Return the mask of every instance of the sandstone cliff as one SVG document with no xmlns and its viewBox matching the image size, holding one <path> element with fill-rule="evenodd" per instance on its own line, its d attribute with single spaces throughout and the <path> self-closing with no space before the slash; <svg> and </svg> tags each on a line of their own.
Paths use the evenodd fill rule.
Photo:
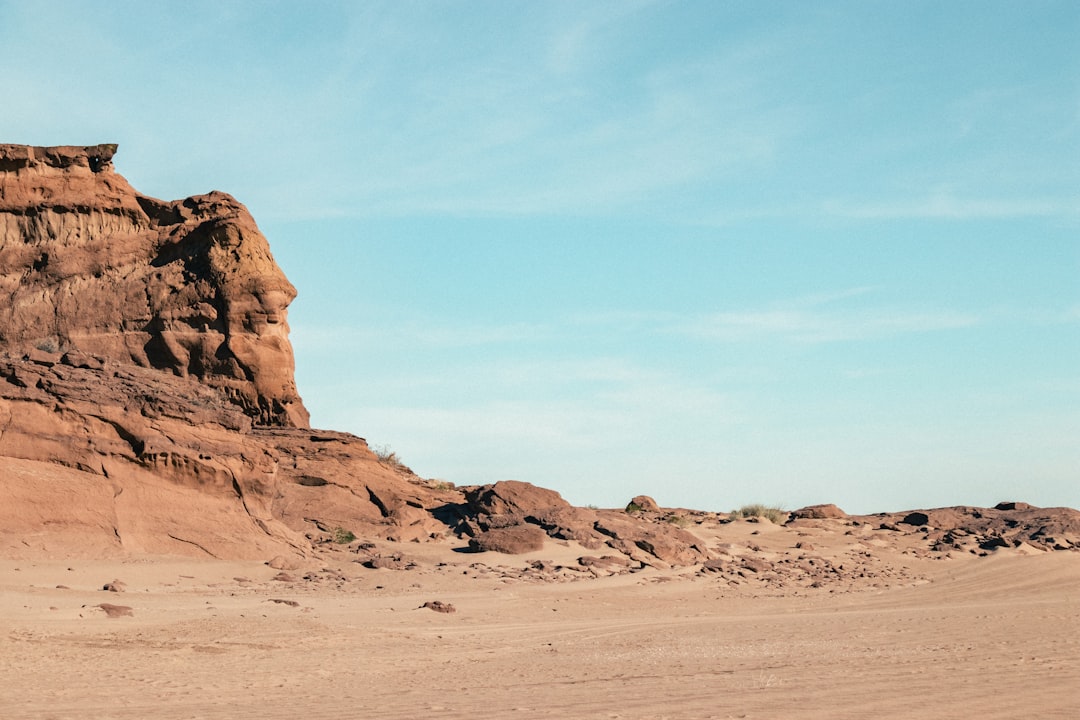
<svg viewBox="0 0 1080 720">
<path fill-rule="evenodd" d="M 287 307 L 297 293 L 275 263 L 267 243 L 246 208 L 220 191 L 169 203 L 138 194 L 111 166 L 116 145 L 44 148 L 0 144 L 0 344 L 11 353 L 38 349 L 58 352 L 79 351 L 121 363 L 160 369 L 222 389 L 255 424 L 306 427 L 309 418 L 293 383 L 293 354 L 288 340 Z"/>
<path fill-rule="evenodd" d="M 139 194 L 111 167 L 116 145 L 47 148 L 0 144 L 0 531 L 12 548 L 39 547 L 62 553 L 147 552 L 258 558 L 274 551 L 310 552 L 312 542 L 341 526 L 375 538 L 419 539 L 445 527 L 420 508 L 439 503 L 419 479 L 379 461 L 360 437 L 308 430 L 308 415 L 295 388 L 285 309 L 296 293 L 274 261 L 267 243 L 244 206 L 219 191 L 170 203 Z"/>
</svg>

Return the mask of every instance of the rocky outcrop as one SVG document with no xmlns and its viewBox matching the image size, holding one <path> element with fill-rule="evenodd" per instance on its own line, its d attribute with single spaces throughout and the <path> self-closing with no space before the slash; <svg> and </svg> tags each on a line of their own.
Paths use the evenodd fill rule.
<svg viewBox="0 0 1080 720">
<path fill-rule="evenodd" d="M 920 533 L 933 550 L 944 552 L 959 550 L 980 554 L 1000 548 L 1028 547 L 1041 550 L 1080 550 L 1080 511 L 1069 508 L 1041 508 L 1020 502 L 1004 502 L 992 508 L 960 506 L 858 517 L 859 519 L 889 530 Z"/>
<path fill-rule="evenodd" d="M 530 523 L 501 528 L 495 528 L 485 531 L 470 539 L 469 544 L 471 549 L 477 552 L 492 551 L 507 554 L 523 554 L 543 549 L 546 536 L 542 529 Z"/>
<path fill-rule="evenodd" d="M 314 543 L 330 542 L 339 528 L 369 539 L 421 540 L 448 531 L 428 510 L 446 503 L 445 492 L 379 460 L 362 439 L 348 434 L 299 428 L 253 426 L 250 418 L 213 387 L 157 370 L 74 353 L 60 355 L 34 351 L 27 359 L 0 355 L 0 535 L 13 547 L 64 548 L 64 554 L 166 553 L 235 558 L 271 557 L 279 553 L 306 554 Z"/>
<path fill-rule="evenodd" d="M 308 416 L 294 384 L 286 311 L 296 292 L 275 263 L 267 243 L 243 205 L 219 192 L 168 203 L 139 194 L 112 167 L 116 145 L 44 148 L 0 144 L 0 535 L 10 548 L 56 549 L 64 554 L 173 553 L 230 557 L 257 557 L 310 552 L 312 545 L 354 533 L 373 539 L 420 540 L 447 530 L 428 510 L 446 503 L 440 492 L 401 468 L 382 464 L 362 439 L 343 433 L 308 430 Z"/>
<path fill-rule="evenodd" d="M 156 369 L 218 389 L 257 425 L 306 427 L 309 418 L 295 387 L 293 354 L 288 338 L 287 307 L 297 293 L 272 258 L 268 243 L 243 205 L 220 191 L 169 203 L 139 194 L 112 167 L 116 145 L 47 148 L 0 144 L 0 345 L 11 354 L 38 351 L 85 354 L 122 364 Z"/>
<path fill-rule="evenodd" d="M 556 492 L 519 481 L 502 481 L 466 490 L 466 518 L 460 527 L 461 531 L 471 536 L 470 545 L 476 551 L 493 551 L 515 554 L 538 549 L 537 541 L 545 535 L 556 540 L 574 541 L 589 549 L 596 549 L 606 545 L 643 564 L 658 566 L 693 564 L 709 557 L 703 543 L 692 534 L 657 515 L 646 517 L 620 511 L 602 511 L 572 506 Z"/>
<path fill-rule="evenodd" d="M 842 519 L 847 517 L 846 513 L 834 504 L 820 504 L 804 507 L 796 510 L 791 513 L 791 520 L 808 519 Z"/>
</svg>

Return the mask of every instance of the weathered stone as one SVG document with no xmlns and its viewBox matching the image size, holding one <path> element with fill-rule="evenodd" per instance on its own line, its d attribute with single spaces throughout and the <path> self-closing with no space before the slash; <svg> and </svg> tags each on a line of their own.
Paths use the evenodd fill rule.
<svg viewBox="0 0 1080 720">
<path fill-rule="evenodd" d="M 1029 510 L 1033 509 L 1032 505 L 1026 503 L 1020 502 L 1006 501 L 1008 502 L 1001 502 L 996 505 L 994 509 L 1002 511 Z"/>
<path fill-rule="evenodd" d="M 635 510 L 647 512 L 660 512 L 660 507 L 652 497 L 645 495 L 638 495 L 633 498 L 627 506 L 627 511 Z"/>
<path fill-rule="evenodd" d="M 847 517 L 846 513 L 834 504 L 820 504 L 801 508 L 792 512 L 791 515 L 792 519 L 842 519 Z"/>
<path fill-rule="evenodd" d="M 753 557 L 745 557 L 741 559 L 740 566 L 745 569 L 755 573 L 763 573 L 773 568 L 771 563 L 762 559 Z"/>
<path fill-rule="evenodd" d="M 469 545 L 472 550 L 478 552 L 492 551 L 507 554 L 522 554 L 543 549 L 546 535 L 541 528 L 533 525 L 518 525 L 510 527 L 492 529 L 481 533 L 477 536 L 470 539 Z"/>
<path fill-rule="evenodd" d="M 491 516 L 500 515 L 516 516 L 524 518 L 541 514 L 553 508 L 571 506 L 557 492 L 520 481 L 507 480 L 467 490 L 466 499 L 472 512 Z"/>
<path fill-rule="evenodd" d="M 112 170 L 113 145 L 41 148 L 0 144 L 0 292 L 7 299 L 0 307 L 3 343 L 9 352 L 25 352 L 31 361 L 52 366 L 64 355 L 83 354 L 193 377 L 220 390 L 258 424 L 307 426 L 308 416 L 294 386 L 292 349 L 288 340 L 287 307 L 297 293 L 273 260 L 268 243 L 243 205 L 220 191 L 170 203 L 143 196 Z"/>
<path fill-rule="evenodd" d="M 692 565 L 709 557 L 700 540 L 692 534 L 672 524 L 664 522 L 646 522 L 633 518 L 624 512 L 599 512 L 593 529 L 606 536 L 610 546 L 632 557 L 655 565 L 657 560 L 662 563 L 681 566 Z M 643 559 L 634 549 L 643 551 L 648 555 Z"/>
<path fill-rule="evenodd" d="M 929 517 L 926 513 L 917 511 L 909 513 L 902 519 L 899 522 L 903 524 L 914 526 L 924 526 L 928 524 L 929 520 Z"/>
<path fill-rule="evenodd" d="M 101 603 L 96 606 L 105 612 L 107 617 L 110 618 L 128 617 L 134 615 L 133 609 L 129 606 L 123 606 L 106 603 Z"/>
<path fill-rule="evenodd" d="M 583 556 L 578 558 L 578 564 L 584 567 L 608 569 L 620 569 L 630 567 L 630 561 L 624 556 L 619 556 L 605 555 L 600 557 L 592 556 Z"/>
</svg>

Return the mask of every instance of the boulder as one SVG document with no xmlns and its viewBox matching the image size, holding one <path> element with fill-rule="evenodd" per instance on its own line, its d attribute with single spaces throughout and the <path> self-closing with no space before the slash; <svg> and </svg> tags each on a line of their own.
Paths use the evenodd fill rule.
<svg viewBox="0 0 1080 720">
<path fill-rule="evenodd" d="M 928 524 L 930 519 L 928 514 L 924 512 L 917 511 L 908 513 L 902 520 L 898 521 L 903 524 L 914 526 L 923 526 Z"/>
<path fill-rule="evenodd" d="M 495 515 L 504 515 L 525 518 L 538 516 L 554 508 L 570 508 L 570 504 L 555 491 L 538 487 L 529 483 L 518 481 L 507 480 L 470 489 L 466 493 L 466 500 L 471 511 L 478 514 Z"/>
<path fill-rule="evenodd" d="M 846 513 L 834 504 L 820 504 L 801 508 L 792 512 L 791 515 L 792 519 L 842 519 L 847 517 Z"/>
<path fill-rule="evenodd" d="M 483 532 L 469 540 L 469 547 L 475 552 L 485 552 L 490 551 L 508 554 L 523 554 L 543 549 L 546 535 L 542 529 L 533 525 L 518 525 L 510 527 L 498 528 Z"/>
<path fill-rule="evenodd" d="M 637 495 L 628 504 L 626 508 L 627 512 L 637 511 L 652 512 L 658 512 L 662 509 L 652 497 L 645 495 Z"/>
<path fill-rule="evenodd" d="M 994 509 L 1001 511 L 1030 510 L 1035 508 L 1033 506 L 1023 502 L 1007 501 L 1005 502 L 1001 502 L 996 505 Z"/>
</svg>

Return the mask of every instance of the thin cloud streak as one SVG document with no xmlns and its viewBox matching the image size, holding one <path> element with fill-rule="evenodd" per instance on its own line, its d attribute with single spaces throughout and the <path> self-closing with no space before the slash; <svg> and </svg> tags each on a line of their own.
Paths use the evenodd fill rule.
<svg viewBox="0 0 1080 720">
<path fill-rule="evenodd" d="M 1080 198 L 992 199 L 963 199 L 946 196 L 933 196 L 925 198 L 903 201 L 870 202 L 826 201 L 822 209 L 825 214 L 864 220 L 924 219 L 967 220 L 1036 217 L 1080 217 Z"/>
<path fill-rule="evenodd" d="M 822 312 L 796 309 L 788 310 L 779 309 L 733 312 L 720 312 L 703 315 L 678 324 L 671 328 L 672 332 L 704 340 L 724 342 L 740 342 L 770 339 L 805 344 L 813 344 L 886 338 L 899 335 L 971 328 L 980 324 L 983 320 L 975 314 L 952 312 L 912 312 L 892 310 L 871 310 L 848 312 Z"/>
</svg>

